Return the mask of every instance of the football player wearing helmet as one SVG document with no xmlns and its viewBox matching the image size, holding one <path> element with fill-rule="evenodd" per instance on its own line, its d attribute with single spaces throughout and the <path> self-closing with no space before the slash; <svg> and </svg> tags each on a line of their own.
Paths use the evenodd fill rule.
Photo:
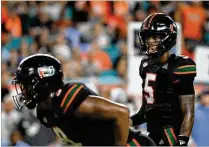
<svg viewBox="0 0 209 147">
<path fill-rule="evenodd" d="M 126 106 L 112 102 L 97 95 L 82 83 L 63 83 L 63 71 L 60 62 L 52 56 L 44 54 L 37 54 L 28 57 L 22 60 L 17 68 L 13 82 L 17 91 L 17 95 L 13 96 L 15 102 L 20 109 L 25 106 L 30 109 L 36 108 L 37 112 L 37 117 L 43 125 L 52 129 L 63 142 L 69 145 L 101 145 L 135 145 L 143 144 L 146 145 L 155 145 L 152 141 L 140 134 L 140 132 L 134 132 L 129 129 L 129 110 Z"/>
<path fill-rule="evenodd" d="M 139 74 L 143 80 L 143 103 L 141 109 L 134 115 L 131 118 L 133 125 L 138 125 L 147 122 L 147 128 L 150 133 L 149 136 L 154 140 L 157 145 L 169 146 L 178 145 L 187 145 L 192 129 L 194 121 L 194 98 L 195 90 L 194 92 L 193 82 L 196 75 L 196 66 L 193 60 L 185 56 L 180 56 L 170 53 L 171 48 L 173 48 L 176 43 L 177 35 L 177 27 L 174 21 L 169 16 L 162 13 L 156 13 L 148 16 L 143 22 L 139 32 L 138 31 L 139 48 L 141 53 L 145 55 L 141 62 L 139 69 Z"/>
</svg>

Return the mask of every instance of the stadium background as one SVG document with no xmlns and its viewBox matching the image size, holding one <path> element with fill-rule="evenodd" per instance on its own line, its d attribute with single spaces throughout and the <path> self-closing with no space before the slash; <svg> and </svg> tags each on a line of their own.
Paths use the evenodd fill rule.
<svg viewBox="0 0 209 147">
<path fill-rule="evenodd" d="M 130 92 L 129 87 L 130 79 L 127 74 L 129 73 L 128 62 L 130 57 L 128 53 L 128 43 L 127 41 L 130 36 L 128 30 L 129 23 L 134 22 L 140 22 L 151 13 L 158 12 L 162 12 L 170 15 L 175 21 L 179 22 L 182 28 L 181 37 L 181 54 L 186 55 L 197 61 L 197 50 L 209 50 L 209 2 L 174 2 L 144 1 L 140 2 L 132 1 L 107 1 L 92 1 L 88 2 L 82 1 L 72 2 L 67 2 L 63 1 L 59 2 L 38 2 L 34 1 L 24 2 L 10 2 L 1 1 L 1 63 L 1 73 L 2 77 L 1 90 L 1 100 L 2 104 L 1 117 L 1 139 L 2 145 L 9 145 L 15 137 L 34 146 L 41 145 L 55 146 L 61 144 L 51 131 L 43 127 L 35 118 L 35 112 L 24 109 L 22 112 L 16 110 L 11 97 L 14 91 L 14 87 L 11 84 L 13 73 L 19 62 L 24 58 L 32 54 L 39 53 L 46 53 L 54 55 L 62 62 L 65 76 L 65 80 L 70 81 L 78 80 L 83 82 L 103 97 L 125 104 L 129 106 L 132 114 L 140 107 L 141 95 Z M 209 82 L 208 77 L 200 77 L 200 80 L 195 82 L 196 97 L 205 90 L 209 91 Z M 198 56 L 202 64 L 198 66 L 204 76 L 204 69 L 208 72 L 206 76 L 209 76 L 209 62 L 207 58 L 202 58 Z M 143 129 L 147 126 L 142 126 L 138 129 Z M 141 84 L 137 85 L 141 91 Z M 198 103 L 198 98 L 195 102 Z"/>
</svg>

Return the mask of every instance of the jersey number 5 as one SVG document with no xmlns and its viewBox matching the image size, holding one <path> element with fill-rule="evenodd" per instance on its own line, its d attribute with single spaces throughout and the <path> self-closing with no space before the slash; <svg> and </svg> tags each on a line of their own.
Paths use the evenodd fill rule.
<svg viewBox="0 0 209 147">
<path fill-rule="evenodd" d="M 73 146 L 82 146 L 82 144 L 80 143 L 76 143 L 71 140 L 68 138 L 67 137 L 63 131 L 59 128 L 57 127 L 53 127 L 53 130 L 57 136 L 61 139 L 62 142 L 69 144 Z"/>
<path fill-rule="evenodd" d="M 148 104 L 153 104 L 154 102 L 154 90 L 152 86 L 149 86 L 150 81 L 155 82 L 156 80 L 156 76 L 158 75 L 151 73 L 147 73 L 146 76 L 144 89 L 145 93 L 145 97 L 147 101 Z"/>
</svg>

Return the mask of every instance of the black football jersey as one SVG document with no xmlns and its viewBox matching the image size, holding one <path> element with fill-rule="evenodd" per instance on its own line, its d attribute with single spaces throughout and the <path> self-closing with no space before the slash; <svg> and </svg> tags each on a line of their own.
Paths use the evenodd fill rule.
<svg viewBox="0 0 209 147">
<path fill-rule="evenodd" d="M 45 126 L 53 129 L 57 136 L 65 143 L 69 145 L 114 145 L 114 135 L 112 129 L 113 126 L 111 121 L 106 121 L 102 120 L 85 118 L 81 118 L 77 117 L 73 114 L 82 102 L 90 95 L 97 95 L 82 83 L 67 83 L 52 96 L 52 102 L 50 106 L 45 103 L 40 103 L 37 107 L 37 116 L 41 123 Z"/>
<path fill-rule="evenodd" d="M 45 126 L 52 129 L 61 140 L 66 144 L 75 146 L 80 145 L 89 146 L 93 146 L 95 145 L 100 146 L 115 145 L 114 133 L 113 122 L 111 121 L 106 121 L 98 119 L 93 119 L 84 117 L 80 118 L 74 115 L 74 113 L 81 103 L 90 95 L 98 95 L 92 91 L 82 83 L 67 83 L 60 89 L 55 93 L 51 95 L 52 99 L 51 105 L 47 105 L 45 101 L 41 103 L 37 106 L 37 116 L 41 123 Z M 131 142 L 137 134 L 129 129 L 129 135 L 128 142 Z"/>
<path fill-rule="evenodd" d="M 183 120 L 178 95 L 185 95 L 194 94 L 193 81 L 196 75 L 196 66 L 193 60 L 185 56 L 177 56 L 172 54 L 166 62 L 161 64 L 157 64 L 147 57 L 143 58 L 139 69 L 139 73 L 143 81 L 142 85 L 143 89 L 143 104 L 146 104 L 145 114 L 147 122 L 147 128 L 149 132 L 153 133 L 160 132 L 164 129 L 161 129 L 168 126 L 172 126 L 177 134 L 179 134 L 180 128 Z"/>
</svg>

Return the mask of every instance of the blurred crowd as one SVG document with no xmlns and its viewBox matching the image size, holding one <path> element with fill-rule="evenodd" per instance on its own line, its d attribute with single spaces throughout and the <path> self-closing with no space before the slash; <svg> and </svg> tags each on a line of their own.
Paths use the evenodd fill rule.
<svg viewBox="0 0 209 147">
<path fill-rule="evenodd" d="M 75 2 L 71 1 L 62 1 L 58 2 L 48 1 L 23 1 L 19 2 L 15 1 L 1 1 L 1 14 L 2 18 L 1 23 L 2 27 L 1 34 L 1 45 L 2 53 L 1 57 L 2 67 L 1 71 L 2 77 L 2 95 L 1 99 L 2 103 L 2 125 L 5 130 L 2 134 L 5 145 L 18 145 L 18 141 L 22 145 L 55 145 L 59 143 L 52 132 L 39 124 L 34 118 L 35 112 L 23 111 L 21 114 L 13 105 L 11 95 L 13 88 L 11 84 L 13 73 L 18 64 L 23 58 L 36 53 L 47 53 L 52 55 L 59 59 L 63 65 L 65 80 L 72 81 L 76 80 L 94 84 L 89 84 L 90 87 L 101 95 L 112 100 L 129 105 L 131 109 L 135 110 L 136 106 L 131 97 L 126 93 L 127 77 L 127 45 L 128 23 L 134 21 L 142 21 L 150 14 L 156 12 L 162 12 L 168 14 L 175 20 L 181 23 L 182 27 L 182 53 L 194 59 L 194 53 L 196 45 L 209 45 L 209 2 L 204 2 L 196 1 L 192 2 L 156 1 L 143 1 L 139 2 L 135 1 L 79 1 Z M 45 140 L 39 139 L 46 135 Z M 24 144 L 23 140 L 28 142 Z"/>
</svg>

